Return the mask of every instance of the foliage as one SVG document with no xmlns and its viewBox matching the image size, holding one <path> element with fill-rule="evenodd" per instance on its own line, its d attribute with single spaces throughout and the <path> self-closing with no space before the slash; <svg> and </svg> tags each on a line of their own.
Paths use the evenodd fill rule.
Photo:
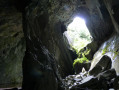
<svg viewBox="0 0 119 90">
<path fill-rule="evenodd" d="M 103 55 L 108 52 L 112 52 L 114 55 L 113 54 L 113 59 L 115 59 L 119 53 L 118 48 L 116 48 L 113 50 L 114 49 L 110 50 L 108 49 L 110 45 L 110 43 L 107 43 L 105 47 L 102 51 L 102 55 Z"/>
<path fill-rule="evenodd" d="M 66 36 L 72 49 L 75 50 L 78 55 L 81 55 L 82 58 L 78 58 L 74 60 L 73 67 L 76 65 L 74 64 L 86 62 L 89 60 L 84 56 L 88 54 L 89 54 L 90 50 L 88 50 L 84 53 L 82 55 L 82 51 L 80 54 L 79 51 L 89 43 L 91 42 L 91 36 L 85 24 L 85 21 L 80 18 L 75 18 L 73 22 L 69 25 L 67 29 L 68 29 L 66 33 Z"/>
<path fill-rule="evenodd" d="M 88 62 L 89 60 L 85 57 L 84 53 L 82 58 L 78 58 L 74 60 L 73 67 L 78 63 Z"/>
<path fill-rule="evenodd" d="M 107 51 L 107 49 L 103 49 L 102 51 L 102 55 L 104 55 Z"/>
<path fill-rule="evenodd" d="M 117 56 L 119 52 L 117 51 L 118 52 L 114 51 L 114 55 L 113 59 L 115 59 Z"/>
<path fill-rule="evenodd" d="M 102 51 L 102 55 L 104 55 L 107 51 L 108 53 L 108 49 L 109 45 L 107 45 Z"/>
</svg>

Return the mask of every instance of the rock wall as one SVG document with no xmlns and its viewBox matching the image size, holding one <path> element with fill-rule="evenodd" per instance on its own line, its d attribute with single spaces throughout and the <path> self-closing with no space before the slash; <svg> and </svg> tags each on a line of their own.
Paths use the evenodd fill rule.
<svg viewBox="0 0 119 90">
<path fill-rule="evenodd" d="M 106 8 L 108 12 L 108 17 L 110 17 L 112 23 L 108 22 L 110 26 L 111 23 L 114 27 L 115 28 L 110 28 L 116 33 L 112 33 L 112 35 L 107 39 L 109 40 L 107 40 L 103 43 L 98 51 L 94 56 L 90 70 L 93 69 L 98 62 L 99 60 L 100 62 L 101 57 L 104 57 L 102 56 L 107 55 L 111 58 L 112 62 L 112 68 L 114 68 L 116 70 L 117 76 L 119 73 L 118 69 L 117 69 L 119 65 L 118 60 L 119 59 L 118 56 L 118 37 L 119 27 L 117 15 L 119 15 L 118 11 L 119 9 L 118 4 L 119 6 L 119 1 L 117 0 L 107 0 L 109 1 L 105 0 L 100 0 L 99 2 L 102 4 L 98 6 L 102 6 Z M 103 14 L 101 15 L 106 15 L 104 14 Z M 108 28 L 107 29 L 108 31 Z"/>
<path fill-rule="evenodd" d="M 111 18 L 104 2 L 104 0 L 94 0 L 96 1 L 92 0 L 86 0 L 86 7 L 88 8 L 89 12 L 89 17 L 87 19 L 87 26 L 91 34 L 94 39 L 94 40 L 98 41 L 102 41 L 104 40 L 113 33 L 114 29 L 113 31 L 114 27 L 112 23 Z"/>
<path fill-rule="evenodd" d="M 111 18 L 116 31 L 117 32 L 119 33 L 119 20 L 117 16 L 119 15 L 118 10 L 119 12 L 119 1 L 117 0 L 108 0 L 110 1 L 104 0 L 105 5 L 107 8 Z"/>
<path fill-rule="evenodd" d="M 3 1 L 1 0 L 0 3 L 0 87 L 7 87 L 14 86 L 18 84 L 21 86 L 23 76 L 22 73 L 22 61 L 24 56 L 25 48 L 25 42 L 22 26 L 22 13 L 18 12 L 15 7 L 12 6 L 12 3 L 11 3 L 6 0 L 7 1 Z"/>
<path fill-rule="evenodd" d="M 69 2 L 69 3 L 62 1 L 56 1 L 50 0 L 52 1 L 44 0 L 39 0 L 35 2 L 33 2 L 27 7 L 25 12 L 24 15 L 24 21 L 25 25 L 24 26 L 24 30 L 26 38 L 26 45 L 27 49 L 23 63 L 23 73 L 24 77 L 23 82 L 23 89 L 26 90 L 32 88 L 32 90 L 40 90 L 38 89 L 47 90 L 60 90 L 62 84 L 62 78 L 70 74 L 73 74 L 73 69 L 72 65 L 73 61 L 67 46 L 65 45 L 63 37 L 63 32 L 66 31 L 66 25 L 65 23 L 66 21 L 73 12 L 71 13 L 70 11 L 76 7 L 75 4 L 72 6 L 69 4 L 74 2 Z M 36 83 L 36 85 L 33 84 Z M 67 13 L 62 13 L 65 12 Z M 62 8 L 61 6 L 62 4 Z M 47 88 L 46 86 L 47 84 Z"/>
</svg>

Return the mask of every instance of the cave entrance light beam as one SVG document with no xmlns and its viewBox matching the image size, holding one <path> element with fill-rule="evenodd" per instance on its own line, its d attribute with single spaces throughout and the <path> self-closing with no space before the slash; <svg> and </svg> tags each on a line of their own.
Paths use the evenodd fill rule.
<svg viewBox="0 0 119 90">
<path fill-rule="evenodd" d="M 78 51 L 82 48 L 86 46 L 87 44 L 91 42 L 91 36 L 89 32 L 87 26 L 86 28 L 85 20 L 84 19 L 79 17 L 75 17 L 72 23 L 69 24 L 67 28 L 67 31 L 64 33 L 67 38 L 68 41 L 71 47 L 72 47 Z"/>
</svg>

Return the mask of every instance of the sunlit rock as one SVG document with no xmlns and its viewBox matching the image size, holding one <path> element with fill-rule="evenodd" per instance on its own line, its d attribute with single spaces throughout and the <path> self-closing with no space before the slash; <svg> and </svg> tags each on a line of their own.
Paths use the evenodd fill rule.
<svg viewBox="0 0 119 90">
<path fill-rule="evenodd" d="M 111 63 L 112 65 L 111 58 L 107 57 L 109 56 L 104 55 L 94 67 L 91 71 L 91 68 L 89 72 L 91 75 L 96 75 L 100 73 L 109 69 L 111 69 Z"/>
</svg>

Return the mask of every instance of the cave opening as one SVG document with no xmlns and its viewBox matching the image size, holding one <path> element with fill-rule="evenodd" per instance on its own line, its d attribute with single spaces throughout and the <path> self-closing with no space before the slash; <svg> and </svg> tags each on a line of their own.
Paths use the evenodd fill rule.
<svg viewBox="0 0 119 90">
<path fill-rule="evenodd" d="M 67 26 L 67 31 L 64 32 L 64 34 L 67 38 L 69 45 L 70 45 L 70 49 L 73 50 L 74 50 L 78 53 L 80 50 L 81 49 L 91 42 L 92 41 L 92 37 L 89 32 L 88 28 L 87 28 L 85 19 L 84 19 L 80 17 L 75 17 L 71 23 Z"/>
</svg>

